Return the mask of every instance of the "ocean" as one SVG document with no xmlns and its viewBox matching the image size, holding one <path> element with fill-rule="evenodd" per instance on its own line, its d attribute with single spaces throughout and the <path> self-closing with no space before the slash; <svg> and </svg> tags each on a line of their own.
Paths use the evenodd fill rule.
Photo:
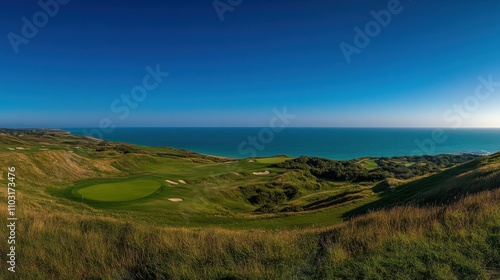
<svg viewBox="0 0 500 280">
<path fill-rule="evenodd" d="M 285 128 L 280 131 L 269 128 L 246 128 L 116 128 L 110 133 L 103 134 L 104 140 L 130 143 L 147 146 L 165 146 L 189 150 L 200 153 L 235 158 L 242 158 L 258 156 L 287 155 L 294 157 L 304 155 L 341 160 L 354 159 L 364 157 L 383 157 L 430 154 L 430 155 L 468 153 L 488 154 L 500 151 L 500 129 L 446 129 L 440 130 L 429 128 L 414 129 L 392 128 Z M 97 137 L 96 133 L 90 134 L 93 130 L 89 128 L 64 128 L 73 134 Z"/>
</svg>

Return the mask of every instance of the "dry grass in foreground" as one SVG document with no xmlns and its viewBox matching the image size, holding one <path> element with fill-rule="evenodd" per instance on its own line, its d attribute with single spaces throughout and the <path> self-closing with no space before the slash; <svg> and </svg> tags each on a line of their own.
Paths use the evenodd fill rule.
<svg viewBox="0 0 500 280">
<path fill-rule="evenodd" d="M 259 230 L 192 229 L 145 226 L 140 226 L 109 218 L 46 212 L 26 207 L 19 213 L 18 242 L 17 246 L 18 262 L 17 272 L 13 274 L 4 269 L 1 273 L 2 279 L 498 279 L 500 268 L 500 189 L 468 196 L 453 204 L 446 206 L 424 207 L 407 206 L 370 213 L 334 227 L 319 229 L 265 231 Z M 0 246 L 0 254 L 7 255 L 6 246 Z M 1 212 L 0 218 L 5 220 L 5 213 Z"/>
</svg>

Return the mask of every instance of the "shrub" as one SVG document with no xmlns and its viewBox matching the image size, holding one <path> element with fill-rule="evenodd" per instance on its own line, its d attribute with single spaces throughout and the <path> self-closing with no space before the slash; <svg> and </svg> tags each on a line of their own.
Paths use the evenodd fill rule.
<svg viewBox="0 0 500 280">
<path fill-rule="evenodd" d="M 284 193 L 288 199 L 289 200 L 290 200 L 296 197 L 300 194 L 300 189 L 297 187 L 293 185 L 288 185 L 290 184 L 286 185 L 285 186 L 283 189 Z"/>
<path fill-rule="evenodd" d="M 274 213 L 278 212 L 278 211 L 277 207 L 273 205 L 266 204 L 256 209 L 255 212 L 266 213 Z"/>
</svg>

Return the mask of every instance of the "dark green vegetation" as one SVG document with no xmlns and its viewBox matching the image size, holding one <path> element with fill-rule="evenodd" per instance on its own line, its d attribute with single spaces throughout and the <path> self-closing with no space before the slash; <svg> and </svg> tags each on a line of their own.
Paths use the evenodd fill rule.
<svg viewBox="0 0 500 280">
<path fill-rule="evenodd" d="M 202 155 L 169 148 L 154 148 L 98 141 L 57 131 L 4 131 L 7 135 L 0 135 L 0 181 L 6 186 L 6 167 L 17 167 L 18 197 L 18 273 L 11 275 L 4 268 L 0 275 L 4 279 L 499 279 L 500 268 L 500 154 L 483 157 L 468 156 L 406 157 L 375 159 L 368 158 L 345 162 L 306 158 L 293 159 L 281 157 L 236 160 Z M 385 175 L 374 181 L 351 175 L 379 173 Z M 0 254 L 5 255 L 8 246 L 0 246 Z M 6 187 L 1 187 L 0 193 L 6 198 Z M 181 198 L 181 202 L 172 202 L 168 198 Z M 6 213 L 2 210 L 0 218 L 6 220 Z M 330 174 L 345 174 L 334 179 Z"/>
<path fill-rule="evenodd" d="M 372 182 L 379 181 L 390 178 L 403 179 L 409 179 L 441 171 L 446 168 L 450 168 L 455 166 L 475 159 L 479 157 L 478 155 L 464 154 L 458 155 L 418 156 L 384 158 L 343 161 L 338 161 L 304 156 L 283 162 L 274 164 L 274 167 L 292 169 L 307 170 L 313 175 L 317 177 L 339 181 L 368 182 Z M 369 164 L 369 168 L 364 166 Z"/>
</svg>

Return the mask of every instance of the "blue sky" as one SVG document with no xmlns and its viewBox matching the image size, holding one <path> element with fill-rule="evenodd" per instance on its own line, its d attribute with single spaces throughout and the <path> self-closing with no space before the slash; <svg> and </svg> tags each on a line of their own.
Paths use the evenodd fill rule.
<svg viewBox="0 0 500 280">
<path fill-rule="evenodd" d="M 389 23 L 370 39 L 370 43 L 346 60 L 339 45 L 344 42 L 355 47 L 355 27 L 362 29 L 375 18 L 370 11 L 388 10 L 388 5 L 396 5 L 398 1 L 314 1 L 244 0 L 224 13 L 222 22 L 212 1 L 176 0 L 112 1 L 70 1 L 66 4 L 58 4 L 58 11 L 43 24 L 31 39 L 23 36 L 23 17 L 33 24 L 33 16 L 43 10 L 37 1 L 3 1 L 0 11 L 0 32 L 3 36 L 0 45 L 0 127 L 97 127 L 104 117 L 117 126 L 266 126 L 273 115 L 273 109 L 286 107 L 288 112 L 297 115 L 291 126 L 394 127 L 449 127 L 457 123 L 443 117 L 460 117 L 462 127 L 500 127 L 500 87 L 496 86 L 488 98 L 473 100 L 479 76 L 500 82 L 500 2 L 489 0 L 478 3 L 462 0 L 457 1 L 401 0 Z M 142 84 L 149 65 L 152 69 L 158 66 L 169 75 L 133 108 L 121 102 L 112 110 L 112 103 Z M 464 115 L 459 115 L 455 106 L 471 102 Z M 13 34 L 25 38 L 27 43 L 11 43 Z M 115 108 L 130 107 L 126 117 Z M 239 1 L 220 0 L 222 7 Z"/>
</svg>

